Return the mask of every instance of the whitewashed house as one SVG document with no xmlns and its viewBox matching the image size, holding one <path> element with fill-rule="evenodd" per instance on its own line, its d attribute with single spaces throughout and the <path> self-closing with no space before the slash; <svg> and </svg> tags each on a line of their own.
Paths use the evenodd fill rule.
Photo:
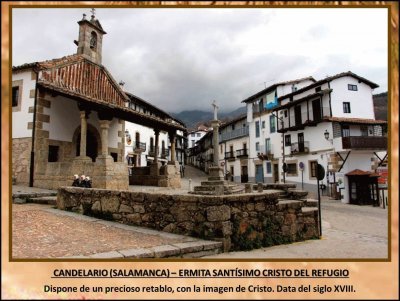
<svg viewBox="0 0 400 301">
<path fill-rule="evenodd" d="M 377 191 L 376 176 L 373 172 L 380 162 L 375 152 L 387 150 L 387 139 L 382 131 L 382 127 L 387 121 L 375 120 L 372 92 L 378 85 L 349 71 L 325 78 L 278 98 L 279 105 L 271 110 L 283 121 L 278 123 L 277 132 L 284 134 L 285 155 L 284 162 L 287 167 L 286 182 L 294 182 L 308 190 L 317 192 L 316 168 L 317 164 L 321 164 L 327 173 L 321 187 L 323 192 L 339 198 L 345 203 L 364 204 L 377 203 Z M 274 158 L 279 160 L 279 166 L 282 166 L 283 160 L 281 151 L 274 148 L 273 153 Z"/>
<path fill-rule="evenodd" d="M 141 167 L 150 165 L 154 161 L 155 149 L 155 134 L 154 129 L 149 123 L 149 126 L 145 126 L 130 122 L 125 122 L 125 157 L 129 166 L 134 167 Z M 167 113 L 148 102 L 131 93 L 125 92 L 125 94 L 129 97 L 129 101 L 125 105 L 131 109 L 146 115 L 169 120 L 169 122 L 184 125 L 183 123 L 173 118 Z M 159 136 L 159 142 L 158 161 L 164 163 L 164 164 L 171 160 L 171 156 L 170 152 L 171 144 L 168 133 L 164 131 L 160 131 Z M 175 160 L 184 165 L 185 157 L 185 151 L 186 141 L 185 132 L 181 130 L 177 130 L 175 136 L 176 142 L 175 146 L 176 152 L 176 156 Z"/>
<path fill-rule="evenodd" d="M 238 117 L 231 121 L 221 125 L 220 130 L 219 147 L 220 157 L 220 163 L 224 168 L 226 179 L 232 181 L 240 183 L 248 183 L 249 147 L 249 128 L 246 119 L 247 115 L 243 115 Z"/>
<path fill-rule="evenodd" d="M 277 124 L 278 120 L 276 115 L 272 114 L 272 109 L 279 105 L 278 98 L 309 85 L 315 82 L 315 78 L 310 77 L 300 79 L 277 83 L 270 86 L 262 90 L 242 101 L 247 104 L 247 119 L 249 130 L 249 151 L 248 178 L 249 182 L 262 182 L 271 183 L 283 181 L 283 174 L 279 173 L 283 170 L 279 165 L 279 159 L 282 155 L 282 140 L 281 135 L 277 131 Z"/>
</svg>

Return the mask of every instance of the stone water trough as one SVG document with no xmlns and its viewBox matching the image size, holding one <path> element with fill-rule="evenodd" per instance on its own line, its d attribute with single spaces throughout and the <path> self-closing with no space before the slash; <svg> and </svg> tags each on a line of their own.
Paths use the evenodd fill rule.
<svg viewBox="0 0 400 301">
<path fill-rule="evenodd" d="M 306 200 L 281 200 L 282 190 L 273 189 L 255 192 L 226 195 L 195 195 L 185 194 L 167 195 L 159 193 L 126 191 L 69 187 L 63 187 L 58 190 L 57 205 L 58 209 L 73 211 L 83 214 L 111 220 L 125 224 L 145 227 L 168 232 L 186 235 L 223 242 L 223 251 L 245 250 L 310 239 L 318 238 L 318 212 L 316 208 L 308 206 Z"/>
</svg>

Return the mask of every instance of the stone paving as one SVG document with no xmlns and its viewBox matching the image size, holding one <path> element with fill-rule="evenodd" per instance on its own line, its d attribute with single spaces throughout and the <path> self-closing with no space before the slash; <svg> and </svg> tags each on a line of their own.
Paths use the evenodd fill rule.
<svg viewBox="0 0 400 301">
<path fill-rule="evenodd" d="M 123 225 L 113 222 L 105 221 L 73 213 L 55 209 L 48 205 L 26 204 L 12 204 L 12 252 L 13 258 L 57 258 L 64 257 L 87 258 L 122 258 L 157 257 L 180 256 L 185 257 L 185 253 L 203 252 L 209 256 L 221 243 L 201 240 L 190 237 L 155 231 L 148 229 Z"/>
</svg>

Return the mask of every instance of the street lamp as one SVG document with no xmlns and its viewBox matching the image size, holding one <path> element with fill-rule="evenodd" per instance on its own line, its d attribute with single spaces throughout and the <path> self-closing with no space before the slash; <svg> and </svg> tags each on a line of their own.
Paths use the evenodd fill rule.
<svg viewBox="0 0 400 301">
<path fill-rule="evenodd" d="M 329 140 L 329 132 L 326 130 L 325 129 L 324 136 L 326 140 Z"/>
<path fill-rule="evenodd" d="M 283 149 L 282 157 L 282 161 L 283 177 L 283 181 L 285 184 L 285 175 L 287 168 L 285 161 L 285 152 L 284 137 L 284 133 L 282 130 L 282 151 Z M 271 115 L 278 119 L 281 123 L 281 127 L 283 131 L 284 125 L 284 121 L 282 117 L 279 117 L 273 113 L 271 113 Z"/>
</svg>

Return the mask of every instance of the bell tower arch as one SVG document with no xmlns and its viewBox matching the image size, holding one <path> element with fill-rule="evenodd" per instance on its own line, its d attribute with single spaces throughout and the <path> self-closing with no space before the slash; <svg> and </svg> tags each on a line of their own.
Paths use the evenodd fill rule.
<svg viewBox="0 0 400 301">
<path fill-rule="evenodd" d="M 86 14 L 83 14 L 83 18 L 78 22 L 79 26 L 79 36 L 78 41 L 74 41 L 77 46 L 77 54 L 82 54 L 94 62 L 98 64 L 102 64 L 102 45 L 103 35 L 106 34 L 101 25 L 99 21 L 95 16 L 95 9 L 91 9 L 92 14 L 90 20 L 86 19 Z"/>
</svg>

